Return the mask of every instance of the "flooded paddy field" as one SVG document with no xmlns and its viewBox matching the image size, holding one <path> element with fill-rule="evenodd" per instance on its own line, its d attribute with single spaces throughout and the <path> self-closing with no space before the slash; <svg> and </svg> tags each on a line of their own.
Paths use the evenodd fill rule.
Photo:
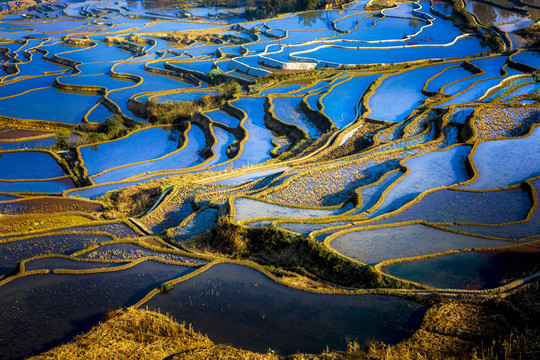
<svg viewBox="0 0 540 360">
<path fill-rule="evenodd" d="M 417 335 L 428 307 L 465 293 L 471 303 L 492 299 L 538 280 L 540 259 L 540 184 L 540 53 L 538 4 L 522 1 L 399 1 L 391 6 L 380 0 L 322 3 L 312 8 L 291 8 L 273 11 L 241 1 L 226 1 L 205 8 L 206 1 L 59 1 L 19 7 L 13 2 L 0 2 L 0 318 L 0 359 L 21 359 L 47 351 L 96 325 L 107 312 L 130 307 L 166 313 L 220 344 L 283 355 L 301 352 L 346 351 L 370 341 L 393 345 Z"/>
</svg>

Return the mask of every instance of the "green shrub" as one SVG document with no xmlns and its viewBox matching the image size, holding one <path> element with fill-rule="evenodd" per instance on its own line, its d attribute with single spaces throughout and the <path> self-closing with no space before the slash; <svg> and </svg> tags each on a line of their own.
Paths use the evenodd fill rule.
<svg viewBox="0 0 540 360">
<path fill-rule="evenodd" d="M 69 148 L 69 141 L 70 137 L 68 132 L 65 130 L 58 130 L 55 134 L 56 148 L 65 150 Z"/>
<path fill-rule="evenodd" d="M 169 294 L 169 293 L 174 287 L 174 286 L 170 284 L 164 283 L 163 285 L 162 283 L 159 289 L 161 294 Z"/>
<path fill-rule="evenodd" d="M 227 99 L 229 100 L 234 98 L 241 91 L 241 87 L 240 84 L 235 81 L 231 81 L 226 83 L 225 83 L 223 87 L 223 96 Z"/>
<path fill-rule="evenodd" d="M 250 228 L 248 231 L 248 250 L 253 253 L 262 251 L 269 252 L 279 252 L 286 246 L 290 245 L 294 239 L 294 236 L 290 233 L 281 229 L 274 225 L 264 226 L 265 227 Z"/>
<path fill-rule="evenodd" d="M 121 115 L 117 114 L 113 114 L 113 115 L 105 120 L 98 128 L 98 132 L 105 134 L 110 138 L 117 137 L 124 128 L 123 119 Z"/>
<path fill-rule="evenodd" d="M 246 243 L 244 239 L 244 231 L 238 225 L 234 224 L 226 217 L 219 217 L 217 225 L 213 229 L 213 245 L 215 249 L 222 253 L 230 255 L 239 255 L 243 253 L 246 247 Z"/>
<path fill-rule="evenodd" d="M 215 68 L 213 69 L 212 69 L 208 72 L 207 77 L 208 77 L 210 81 L 214 82 L 220 80 L 222 76 L 223 72 L 219 69 Z"/>
</svg>

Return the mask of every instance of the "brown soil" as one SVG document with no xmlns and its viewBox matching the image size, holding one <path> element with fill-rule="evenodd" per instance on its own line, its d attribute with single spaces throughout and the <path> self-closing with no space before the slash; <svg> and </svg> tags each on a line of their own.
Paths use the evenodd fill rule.
<svg viewBox="0 0 540 360">
<path fill-rule="evenodd" d="M 59 198 L 34 198 L 24 199 L 2 204 L 0 204 L 0 213 L 4 215 L 11 215 L 48 214 L 70 212 L 98 213 L 104 210 L 103 205 L 96 203 L 78 200 L 78 199 L 58 197 Z"/>
<path fill-rule="evenodd" d="M 49 132 L 40 131 L 28 130 L 7 130 L 5 131 L 0 131 L 0 140 L 10 140 L 24 138 L 42 136 L 46 135 L 50 135 L 52 136 L 53 134 Z"/>
</svg>

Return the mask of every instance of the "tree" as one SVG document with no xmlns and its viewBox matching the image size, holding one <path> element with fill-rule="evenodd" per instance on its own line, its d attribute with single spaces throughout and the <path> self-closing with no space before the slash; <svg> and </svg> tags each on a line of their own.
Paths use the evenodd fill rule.
<svg viewBox="0 0 540 360">
<path fill-rule="evenodd" d="M 318 8 L 320 5 L 320 1 L 318 0 L 299 0 L 298 3 L 299 12 L 300 11 L 309 10 L 313 10 Z"/>
<path fill-rule="evenodd" d="M 221 78 L 222 74 L 222 72 L 220 69 L 216 68 L 212 69 L 208 72 L 207 77 L 208 77 L 210 81 L 217 81 Z"/>
<path fill-rule="evenodd" d="M 236 94 L 237 94 L 241 91 L 241 87 L 240 84 L 235 81 L 231 81 L 226 83 L 225 83 L 223 87 L 223 94 L 226 99 L 230 99 L 234 98 Z"/>
<path fill-rule="evenodd" d="M 68 149 L 69 145 L 69 141 L 70 137 L 68 132 L 65 130 L 60 130 L 55 133 L 55 139 L 57 148 L 62 149 Z"/>
<path fill-rule="evenodd" d="M 105 120 L 101 125 L 99 129 L 99 132 L 104 133 L 109 137 L 116 137 L 120 132 L 123 128 L 123 119 L 121 115 L 119 114 L 113 114 L 113 115 Z"/>
</svg>

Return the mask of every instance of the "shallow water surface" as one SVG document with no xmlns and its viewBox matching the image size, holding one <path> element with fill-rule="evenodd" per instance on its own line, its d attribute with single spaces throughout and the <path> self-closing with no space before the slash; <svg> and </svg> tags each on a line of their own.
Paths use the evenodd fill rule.
<svg viewBox="0 0 540 360">
<path fill-rule="evenodd" d="M 537 270 L 540 262 L 540 250 L 538 244 L 525 246 L 509 250 L 491 251 L 473 251 L 443 256 L 417 261 L 400 263 L 384 267 L 383 271 L 393 275 L 424 284 L 440 288 L 469 289 L 486 289 L 500 286 L 505 281 L 529 275 Z"/>
<path fill-rule="evenodd" d="M 0 315 L 3 320 L 3 325 L 0 329 L 0 356 L 7 360 L 22 358 L 45 351 L 70 340 L 76 335 L 86 331 L 99 322 L 105 313 L 126 306 L 131 306 L 146 295 L 150 291 L 164 282 L 193 271 L 193 269 L 147 261 L 126 270 L 105 273 L 78 275 L 36 275 L 14 280 L 0 287 Z"/>
<path fill-rule="evenodd" d="M 232 264 L 220 264 L 189 280 L 175 285 L 173 290 L 166 296 L 156 295 L 144 305 L 153 310 L 160 308 L 162 312 L 168 312 L 177 320 L 192 323 L 195 330 L 208 334 L 213 341 L 240 347 L 248 350 L 264 352 L 269 348 L 283 354 L 289 354 L 297 352 L 321 352 L 328 343 L 330 350 L 345 349 L 348 340 L 355 340 L 361 343 L 369 339 L 375 339 L 389 343 L 396 343 L 410 335 L 418 327 L 425 308 L 417 304 L 398 298 L 369 295 L 354 296 L 313 294 L 295 290 L 276 284 L 257 271 Z M 325 331 L 320 331 L 323 323 Z"/>
<path fill-rule="evenodd" d="M 105 241 L 111 241 L 110 237 L 102 235 L 72 234 L 67 235 L 48 235 L 38 236 L 23 240 L 11 241 L 0 243 L 0 274 L 4 274 L 12 270 L 21 261 L 28 258 L 40 255 L 49 254 L 55 254 L 68 255 L 80 250 L 84 249 L 92 245 Z"/>
<path fill-rule="evenodd" d="M 514 243 L 507 241 L 490 240 L 448 232 L 418 224 L 395 227 L 367 230 L 348 233 L 340 236 L 331 242 L 331 246 L 342 253 L 365 263 L 372 265 L 385 260 L 423 255 L 454 249 L 492 247 L 513 245 Z"/>
</svg>

